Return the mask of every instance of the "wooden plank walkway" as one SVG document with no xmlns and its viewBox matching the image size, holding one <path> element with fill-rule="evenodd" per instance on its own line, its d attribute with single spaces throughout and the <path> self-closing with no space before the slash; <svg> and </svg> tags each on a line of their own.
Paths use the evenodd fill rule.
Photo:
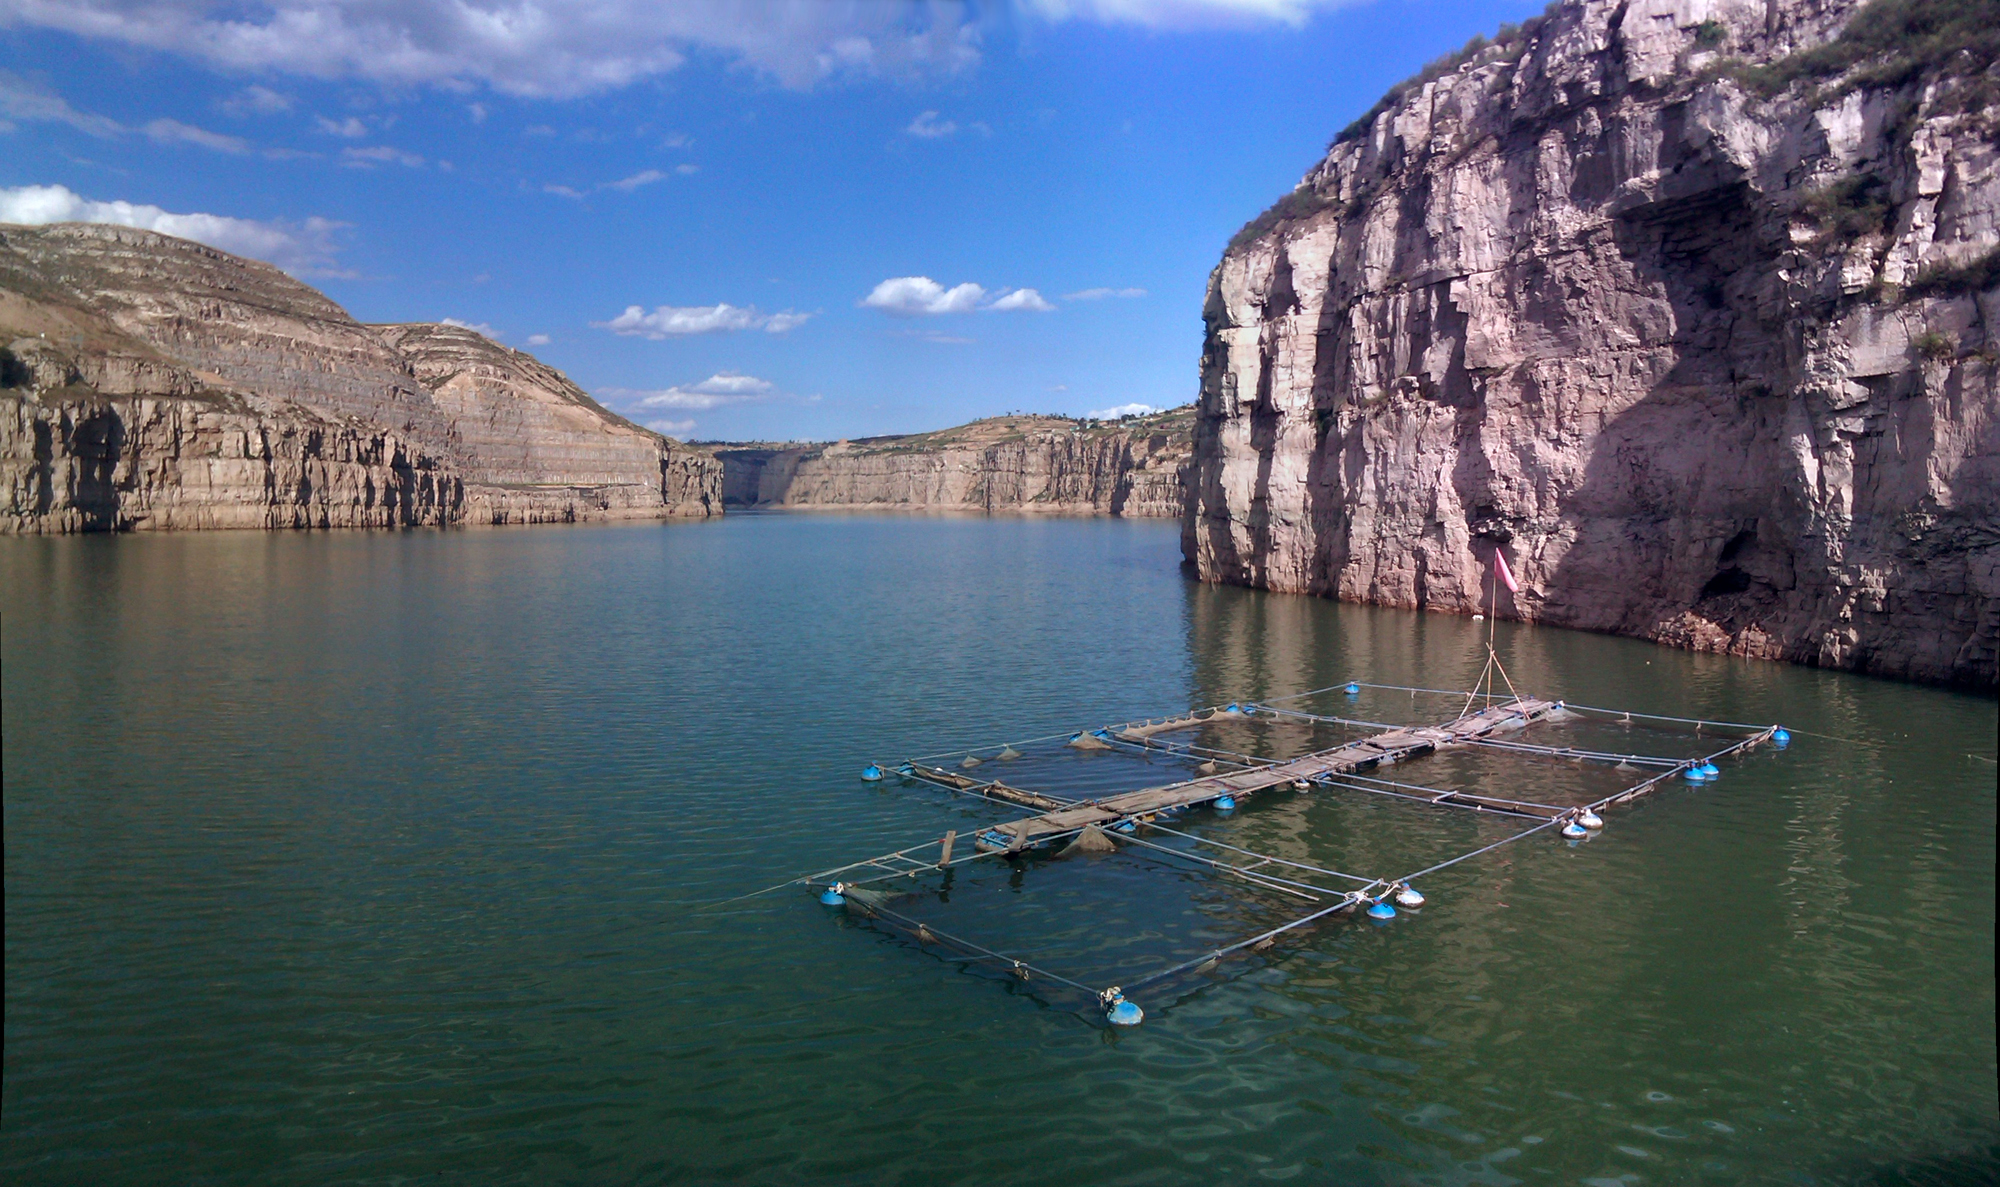
<svg viewBox="0 0 2000 1187">
<path fill-rule="evenodd" d="M 1324 777 L 1358 774 L 1383 764 L 1424 756 L 1444 747 L 1467 744 L 1502 730 L 1519 728 L 1556 710 L 1556 702 L 1522 699 L 1476 711 L 1437 726 L 1404 727 L 1291 760 L 1231 773 L 1129 792 L 1080 803 L 1055 806 L 1052 798 L 951 774 L 951 780 L 1013 802 L 1045 809 L 1043 814 L 981 833 L 977 843 L 981 849 L 1018 849 L 1092 825 L 1108 825 L 1124 819 L 1203 804 L 1227 794 L 1238 799 L 1265 790 Z M 1432 802 L 1484 806 L 1511 814 L 1553 818 L 1567 809 L 1496 800 L 1450 791 L 1438 793 Z M 1008 837 L 1006 846 L 995 846 L 986 839 L 996 834 Z M 925 770 L 926 778 L 949 773 Z"/>
</svg>

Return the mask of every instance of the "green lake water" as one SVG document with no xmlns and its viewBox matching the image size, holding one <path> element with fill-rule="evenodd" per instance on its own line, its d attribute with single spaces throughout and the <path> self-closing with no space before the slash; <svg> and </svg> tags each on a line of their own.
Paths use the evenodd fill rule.
<svg viewBox="0 0 2000 1187">
<path fill-rule="evenodd" d="M 1576 703 L 1791 727 L 1793 745 L 1725 761 L 1722 779 L 1609 810 L 1606 831 L 1581 845 L 1539 833 L 1421 880 L 1430 905 L 1384 924 L 1342 919 L 1135 994 L 1147 1021 L 1123 1031 L 1061 985 L 1012 979 L 790 890 L 700 910 L 795 875 L 1013 817 L 1004 808 L 857 776 L 862 766 L 1347 682 L 1459 689 L 1477 674 L 1485 624 L 1199 585 L 1180 573 L 1176 524 L 1102 520 L 742 515 L 707 524 L 408 533 L 236 534 L 0 540 L 4 657 L 5 1041 L 0 1173 L 8 1183 L 633 1183 L 1988 1183 L 2000 1165 L 1994 1018 L 1996 701 L 1984 697 L 1501 623 L 1496 646 L 1521 690 Z M 910 883 L 898 911 L 1095 986 L 1120 982 L 1299 915 L 1304 904 L 1130 849 L 1111 856 L 976 865 Z M 1189 831 L 1340 870 L 1399 875 L 1518 832 L 1509 822 L 1351 792 L 1258 796 L 1231 817 L 1191 813 Z M 1576 803 L 1636 779 L 1601 765 L 1479 750 L 1404 763 L 1395 779 Z M 1174 756 L 1081 752 L 1027 744 L 1007 781 L 1079 796 L 1184 777 Z M 1520 738 L 1679 756 L 1713 749 L 1714 736 L 1585 720 L 1533 726 Z M 1255 719 L 1205 730 L 1207 744 L 1268 755 L 1328 744 L 1338 727 Z M 1373 688 L 1305 705 L 1391 724 L 1446 719 L 1463 703 Z"/>
</svg>

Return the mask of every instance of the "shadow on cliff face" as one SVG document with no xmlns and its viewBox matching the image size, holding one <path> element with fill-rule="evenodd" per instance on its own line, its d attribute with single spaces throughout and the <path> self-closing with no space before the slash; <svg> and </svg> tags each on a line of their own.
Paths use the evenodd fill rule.
<svg viewBox="0 0 2000 1187">
<path fill-rule="evenodd" d="M 1907 531 L 1911 515 L 1952 517 L 1928 498 L 1929 442 L 1903 438 L 1929 429 L 1898 414 L 1926 397 L 1915 367 L 1820 392 L 1806 365 L 1815 326 L 1784 288 L 1777 257 L 1790 247 L 1784 217 L 1761 203 L 1744 183 L 1716 184 L 1629 211 L 1615 222 L 1616 242 L 1640 301 L 1663 302 L 1670 327 L 1627 359 L 1643 367 L 1650 352 L 1656 377 L 1645 397 L 1607 422 L 1592 444 L 1583 482 L 1561 511 L 1575 539 L 1547 581 L 1534 617 L 1549 624 L 1629 634 L 1700 650 L 1992 686 L 1992 649 L 1975 647 L 1979 614 L 1963 622 L 1963 598 L 1943 596 Z M 1858 585 L 1863 570 L 1874 574 L 1874 588 Z M 1962 571 L 1964 558 L 1933 558 Z M 1817 314 L 1822 326 L 1836 315 L 1831 307 Z"/>
<path fill-rule="evenodd" d="M 123 525 L 120 516 L 120 492 L 116 482 L 116 471 L 126 442 L 126 430 L 122 418 L 111 408 L 99 408 L 80 420 L 69 422 L 66 416 L 61 430 L 69 444 L 66 453 L 77 460 L 72 505 L 78 514 L 80 530 L 95 532 L 119 530 Z M 52 482 L 45 478 L 42 484 L 44 493 L 38 497 L 46 511 L 46 501 L 52 498 Z M 37 432 L 38 457 L 43 433 Z"/>
<path fill-rule="evenodd" d="M 1593 442 L 1584 480 L 1562 509 L 1576 538 L 1548 580 L 1537 617 L 1561 625 L 1648 636 L 1660 622 L 1707 600 L 1728 596 L 1744 615 L 1776 608 L 1794 585 L 1788 543 L 1805 507 L 1781 508 L 1768 488 L 1781 436 L 1784 401 L 1772 399 L 1773 385 L 1791 388 L 1781 329 L 1761 324 L 1754 314 L 1776 250 L 1762 238 L 1745 186 L 1735 184 L 1628 211 L 1614 226 L 1617 249 L 1630 270 L 1634 304 L 1664 303 L 1667 340 L 1644 343 L 1632 361 L 1658 375 L 1646 397 L 1606 423 Z M 1660 360 L 1645 355 L 1663 350 L 1671 359 L 1661 374 Z"/>
</svg>

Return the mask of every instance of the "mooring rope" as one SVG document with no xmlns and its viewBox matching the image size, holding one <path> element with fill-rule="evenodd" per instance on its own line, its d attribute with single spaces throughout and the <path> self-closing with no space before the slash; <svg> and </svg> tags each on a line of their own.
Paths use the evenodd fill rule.
<svg viewBox="0 0 2000 1187">
<path fill-rule="evenodd" d="M 1045 978 L 1077 989 L 1101 999 L 1103 992 L 1090 986 L 1028 963 L 1020 959 L 990 950 L 880 906 L 861 904 L 864 911 L 888 917 L 902 923 L 914 933 L 931 936 L 991 959 L 1006 962 L 1016 970 L 1025 970 Z"/>
<path fill-rule="evenodd" d="M 1171 828 L 1155 823 L 1149 823 L 1146 827 L 1200 843 L 1323 875 L 1355 881 L 1365 885 L 1378 880 L 1281 858 L 1246 849 L 1213 839 Z"/>
<path fill-rule="evenodd" d="M 1512 751 L 1545 755 L 1553 757 L 1580 758 L 1602 761 L 1616 761 L 1641 765 L 1681 766 L 1685 760 L 1666 757 L 1581 750 L 1575 748 L 1542 746 L 1534 744 L 1489 738 L 1468 739 L 1469 744 Z"/>
<path fill-rule="evenodd" d="M 1198 756 L 1224 762 L 1247 770 L 1263 766 L 1276 765 L 1286 760 L 1275 760 L 1219 748 L 1199 746 L 1193 743 L 1182 743 L 1177 746 L 1170 743 L 1155 743 L 1150 739 L 1127 739 L 1112 735 L 1105 735 L 1101 740 L 1125 746 L 1159 751 L 1170 754 L 1182 754 L 1190 758 Z"/>
<path fill-rule="evenodd" d="M 1263 884 L 1270 888 L 1283 890 L 1288 887 L 1312 891 L 1317 896 L 1331 896 L 1344 893 L 1272 874 L 1260 874 L 1251 869 L 1165 846 L 1128 834 L 1106 833 L 1118 841 L 1154 850 L 1200 865 L 1237 874 L 1251 881 Z M 1288 894 L 1297 890 L 1287 890 Z"/>
<path fill-rule="evenodd" d="M 1685 724 L 1757 731 L 1770 730 L 1768 725 L 1701 719 L 1694 719 L 1603 708 L 1583 705 L 1562 701 L 1562 707 L 1575 712 L 1603 714 L 1615 719 L 1636 718 Z"/>
<path fill-rule="evenodd" d="M 1561 819 L 1551 819 L 1481 848 L 1396 879 L 1395 884 L 1405 884 L 1465 861 L 1562 823 Z"/>
<path fill-rule="evenodd" d="M 1335 912 L 1349 908 L 1366 897 L 1360 892 L 1349 891 L 1342 895 L 1342 901 L 1301 918 L 1244 940 L 1126 983 L 1125 988 L 1129 991 L 1179 973 L 1213 962 L 1242 949 L 1251 947 L 1291 930 L 1305 926 Z"/>
<path fill-rule="evenodd" d="M 1316 714 L 1301 710 L 1273 708 L 1266 704 L 1261 703 L 1257 706 L 1260 712 L 1269 712 L 1276 715 L 1302 718 L 1313 721 L 1354 727 L 1387 731 L 1412 728 L 1426 728 L 1426 726 L 1413 726 L 1374 722 Z"/>
</svg>

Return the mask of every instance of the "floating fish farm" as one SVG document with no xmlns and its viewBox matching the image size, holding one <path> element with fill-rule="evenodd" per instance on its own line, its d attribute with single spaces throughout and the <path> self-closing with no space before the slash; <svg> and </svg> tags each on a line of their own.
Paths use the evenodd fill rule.
<svg viewBox="0 0 2000 1187">
<path fill-rule="evenodd" d="M 950 830 L 916 844 L 797 878 L 825 904 L 958 962 L 1053 995 L 1079 995 L 1113 1027 L 1140 1024 L 1149 995 L 1168 996 L 1176 979 L 1213 973 L 1225 961 L 1264 953 L 1292 933 L 1344 918 L 1384 922 L 1425 905 L 1424 882 L 1440 871 L 1543 835 L 1578 843 L 1595 836 L 1615 810 L 1668 785 L 1703 785 L 1722 777 L 1726 764 L 1759 747 L 1785 748 L 1791 735 L 1779 726 L 1677 718 L 1579 705 L 1517 693 L 1489 651 L 1489 665 L 1473 691 L 1429 689 L 1354 681 L 1267 701 L 1241 701 L 1168 716 L 867 766 L 861 779 L 982 801 L 1009 811 L 1007 820 Z M 1212 897 L 1200 903 L 1195 951 L 1158 952 L 1170 929 L 1129 922 L 1107 936 L 1073 935 L 1056 958 L 1038 949 L 1034 923 L 1005 940 L 969 936 L 940 916 L 942 906 L 988 891 L 1020 898 L 1030 879 L 1062 879 L 1083 864 L 1055 860 L 1093 855 L 1122 858 L 1119 893 L 1156 898 L 1145 871 L 1170 871 L 1233 884 L 1235 897 L 1255 900 L 1255 911 L 1224 910 Z M 1326 845 L 1290 845 L 1292 856 L 1255 849 L 1215 824 L 1242 811 L 1245 823 L 1273 800 L 1362 797 L 1387 806 L 1339 847 L 1361 863 L 1406 860 L 1410 867 L 1339 869 L 1305 859 Z M 1406 858 L 1380 837 L 1410 831 L 1398 813 L 1462 813 L 1479 817 L 1482 827 L 1453 834 L 1470 848 Z M 1501 755 L 1528 764 L 1502 789 L 1452 787 L 1423 777 L 1467 769 L 1451 755 Z M 1293 754 L 1258 754 L 1249 748 L 1253 735 L 1290 741 Z M 1551 778 L 1549 763 L 1597 769 L 1591 777 Z M 1417 716 L 1424 724 L 1395 724 L 1362 716 L 1363 706 L 1384 715 Z M 1233 919 L 1246 933 L 1221 937 L 1217 927 Z M 1681 754 L 1638 753 L 1640 740 Z M 1113 767 L 1105 761 L 1120 754 L 1143 761 Z"/>
</svg>

